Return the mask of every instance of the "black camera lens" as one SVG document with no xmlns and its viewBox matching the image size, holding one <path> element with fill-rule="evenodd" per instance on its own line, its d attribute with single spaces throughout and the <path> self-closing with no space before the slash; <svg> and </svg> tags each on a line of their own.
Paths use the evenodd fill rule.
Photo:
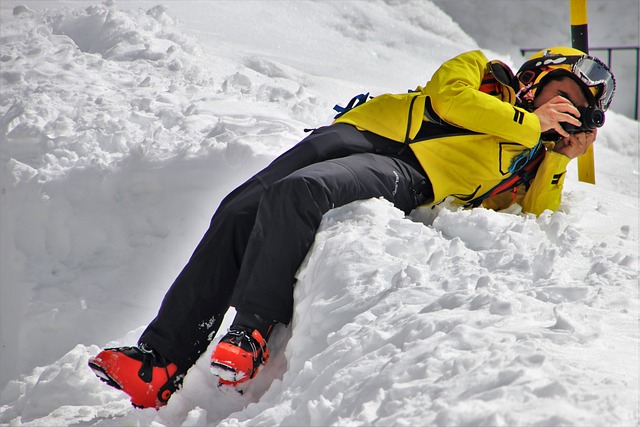
<svg viewBox="0 0 640 427">
<path fill-rule="evenodd" d="M 570 133 L 588 132 L 592 130 L 603 126 L 605 119 L 605 114 L 603 110 L 592 107 L 582 107 L 578 106 L 577 109 L 579 110 L 580 114 L 581 125 L 579 127 L 563 121 L 561 124 L 564 130 Z"/>
<path fill-rule="evenodd" d="M 596 108 L 586 107 L 578 107 L 581 114 L 581 119 L 584 127 L 589 129 L 593 129 L 598 128 L 603 126 L 605 120 L 605 116 L 604 111 Z"/>
</svg>

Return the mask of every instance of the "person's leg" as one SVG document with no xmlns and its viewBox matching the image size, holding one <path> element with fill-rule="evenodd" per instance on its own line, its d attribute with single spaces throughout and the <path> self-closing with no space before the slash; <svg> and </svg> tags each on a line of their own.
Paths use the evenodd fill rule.
<svg viewBox="0 0 640 427">
<path fill-rule="evenodd" d="M 134 405 L 143 406 L 163 405 L 180 385 L 187 371 L 205 349 L 216 333 L 229 306 L 231 296 L 241 267 L 246 264 L 245 252 L 254 224 L 259 202 L 266 188 L 297 170 L 311 164 L 356 153 L 377 152 L 393 152 L 397 150 L 397 143 L 371 134 L 360 132 L 348 125 L 337 125 L 319 129 L 226 197 L 214 215 L 209 228 L 190 260 L 173 284 L 164 299 L 158 314 L 141 336 L 138 347 L 105 349 L 89 361 L 89 365 L 100 378 L 129 394 Z M 249 318 L 255 319 L 255 315 L 249 312 Z"/>
<path fill-rule="evenodd" d="M 331 209 L 354 201 L 382 196 L 407 213 L 431 196 L 423 194 L 428 182 L 422 171 L 412 166 L 413 162 L 370 153 L 360 153 L 314 164 L 296 171 L 268 187 L 261 197 L 254 226 L 249 239 L 232 302 L 238 313 L 230 329 L 217 345 L 211 356 L 211 372 L 219 378 L 220 384 L 239 388 L 256 375 L 261 365 L 268 361 L 267 339 L 273 323 L 289 323 L 293 307 L 294 275 L 309 250 L 323 215 Z"/>
<path fill-rule="evenodd" d="M 241 266 L 245 264 L 245 251 L 250 234 L 253 229 L 259 202 L 266 188 L 305 166 L 326 160 L 343 157 L 355 153 L 362 153 L 401 148 L 399 144 L 373 135 L 360 132 L 351 126 L 342 124 L 319 129 L 275 160 L 267 167 L 231 193 L 224 199 L 211 220 L 210 226 L 191 258 L 166 294 L 158 314 L 139 339 L 167 359 L 182 367 L 190 367 L 206 348 L 217 331 L 228 308 Z M 249 269 L 253 262 L 249 257 Z"/>
<path fill-rule="evenodd" d="M 367 153 L 316 163 L 294 172 L 270 186 L 261 197 L 254 226 L 244 256 L 232 302 L 239 313 L 254 313 L 265 319 L 288 323 L 292 313 L 294 276 L 310 247 L 323 215 L 331 209 L 354 201 L 377 197 L 384 197 L 406 213 L 425 202 L 429 195 L 418 194 L 424 191 L 426 179 L 423 173 L 408 162 L 386 156 Z"/>
</svg>

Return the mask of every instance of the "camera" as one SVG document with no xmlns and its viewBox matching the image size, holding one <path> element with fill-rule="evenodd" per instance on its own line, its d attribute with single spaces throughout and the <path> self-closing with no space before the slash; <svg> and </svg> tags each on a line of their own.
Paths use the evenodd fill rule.
<svg viewBox="0 0 640 427">
<path fill-rule="evenodd" d="M 572 124 L 566 122 L 562 122 L 561 125 L 566 132 L 571 133 L 588 132 L 592 130 L 603 126 L 605 119 L 605 114 L 603 110 L 592 107 L 586 107 L 576 106 L 580 113 L 581 126 L 578 127 Z"/>
<path fill-rule="evenodd" d="M 581 126 L 578 126 L 565 122 L 560 123 L 563 129 L 570 134 L 584 132 L 589 132 L 597 128 L 602 127 L 605 121 L 605 114 L 603 110 L 593 107 L 586 107 L 576 106 L 576 107 L 580 113 Z M 554 141 L 556 142 L 562 138 L 555 130 L 543 132 L 541 136 L 543 141 Z"/>
</svg>

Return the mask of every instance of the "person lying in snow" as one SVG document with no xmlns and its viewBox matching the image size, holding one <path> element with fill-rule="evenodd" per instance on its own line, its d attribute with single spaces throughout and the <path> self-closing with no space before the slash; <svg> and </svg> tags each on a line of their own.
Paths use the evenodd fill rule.
<svg viewBox="0 0 640 427">
<path fill-rule="evenodd" d="M 461 205 L 503 209 L 517 201 L 525 212 L 536 214 L 559 207 L 567 163 L 585 152 L 594 141 L 614 94 L 615 80 L 610 70 L 601 61 L 573 48 L 556 47 L 537 52 L 514 74 L 503 62 L 489 61 L 481 51 L 466 52 L 444 63 L 425 86 L 408 93 L 380 95 L 342 113 L 331 125 L 318 129 L 231 193 L 220 204 L 203 239 L 167 293 L 157 315 L 141 336 L 137 347 L 107 348 L 89 360 L 89 366 L 102 380 L 128 394 L 134 407 L 157 407 L 165 405 L 191 367 L 210 344 L 230 306 L 238 311 L 232 325 L 211 354 L 211 370 L 222 386 L 241 387 L 258 372 L 259 367 L 268 361 L 267 341 L 275 323 L 289 323 L 293 310 L 293 290 L 296 272 L 312 244 L 323 215 L 331 209 L 359 200 L 382 196 L 407 214 L 420 205 L 437 203 L 450 196 Z"/>
</svg>

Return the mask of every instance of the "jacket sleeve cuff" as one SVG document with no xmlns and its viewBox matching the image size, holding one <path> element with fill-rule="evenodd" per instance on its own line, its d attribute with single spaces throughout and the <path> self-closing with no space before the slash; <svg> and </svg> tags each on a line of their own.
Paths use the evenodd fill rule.
<svg viewBox="0 0 640 427">
<path fill-rule="evenodd" d="M 556 152 L 552 150 L 548 150 L 546 154 L 548 165 L 550 168 L 556 171 L 566 171 L 566 169 L 571 160 L 571 159 L 563 154 Z"/>
</svg>

